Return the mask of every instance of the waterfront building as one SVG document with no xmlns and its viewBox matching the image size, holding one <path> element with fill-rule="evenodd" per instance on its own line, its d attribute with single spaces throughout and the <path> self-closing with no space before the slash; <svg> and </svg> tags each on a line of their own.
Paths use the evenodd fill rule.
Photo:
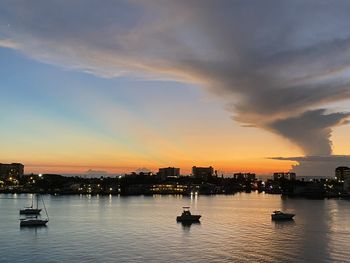
<svg viewBox="0 0 350 263">
<path fill-rule="evenodd" d="M 12 178 L 17 179 L 23 176 L 24 172 L 24 165 L 20 163 L 18 163 L 4 164 L 0 163 L 0 177 L 3 178 Z"/>
<path fill-rule="evenodd" d="M 342 166 L 335 168 L 335 179 L 339 182 L 343 182 L 343 191 L 348 194 L 350 194 L 350 168 L 348 167 Z"/>
<path fill-rule="evenodd" d="M 296 173 L 292 172 L 277 172 L 273 174 L 273 178 L 276 182 L 277 181 L 281 179 L 294 180 L 296 180 Z"/>
<path fill-rule="evenodd" d="M 186 185 L 177 184 L 173 184 L 167 183 L 169 184 L 155 184 L 151 186 L 151 192 L 154 194 L 184 194 L 187 192 L 188 186 Z"/>
<path fill-rule="evenodd" d="M 205 180 L 209 179 L 207 178 L 213 176 L 214 172 L 214 168 L 212 166 L 208 167 L 199 167 L 193 166 L 192 169 L 192 175 L 196 178 L 204 180 Z"/>
<path fill-rule="evenodd" d="M 350 176 L 348 175 L 346 175 L 344 179 L 343 186 L 343 191 L 348 194 L 350 194 Z"/>
<path fill-rule="evenodd" d="M 293 195 L 308 198 L 324 198 L 325 196 L 325 191 L 324 184 L 317 181 L 307 181 L 309 182 L 298 183 L 294 185 L 293 194 Z"/>
<path fill-rule="evenodd" d="M 254 181 L 256 178 L 256 174 L 254 173 L 235 173 L 234 176 L 235 179 L 242 180 L 247 180 Z"/>
<path fill-rule="evenodd" d="M 340 181 L 344 181 L 345 179 L 345 177 L 349 177 L 350 175 L 350 168 L 345 166 L 340 166 L 335 169 L 335 180 Z"/>
<path fill-rule="evenodd" d="M 158 177 L 162 180 L 166 180 L 168 178 L 178 178 L 180 175 L 180 168 L 170 167 L 166 167 L 168 168 L 160 168 L 158 173 Z"/>
</svg>

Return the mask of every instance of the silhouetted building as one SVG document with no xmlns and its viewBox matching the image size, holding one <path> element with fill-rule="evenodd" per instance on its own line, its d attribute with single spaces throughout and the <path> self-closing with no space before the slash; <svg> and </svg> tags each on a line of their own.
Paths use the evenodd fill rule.
<svg viewBox="0 0 350 263">
<path fill-rule="evenodd" d="M 214 172 L 214 168 L 210 166 L 211 167 L 199 167 L 193 166 L 192 169 L 192 174 L 195 178 L 199 178 L 205 180 L 209 179 L 207 178 L 213 176 Z"/>
<path fill-rule="evenodd" d="M 294 195 L 309 198 L 324 198 L 325 196 L 325 190 L 323 184 L 318 182 L 312 181 L 314 182 L 305 182 L 301 184 L 298 184 L 294 186 Z"/>
<path fill-rule="evenodd" d="M 188 186 L 174 183 L 173 184 L 169 183 L 167 184 L 155 184 L 151 186 L 151 189 L 152 193 L 157 194 L 183 194 L 187 192 Z"/>
<path fill-rule="evenodd" d="M 234 176 L 235 179 L 242 180 L 251 180 L 251 181 L 255 180 L 256 176 L 256 174 L 254 173 L 235 173 Z"/>
<path fill-rule="evenodd" d="M 281 179 L 296 180 L 296 173 L 292 172 L 277 172 L 273 174 L 273 179 L 276 181 Z"/>
<path fill-rule="evenodd" d="M 9 177 L 18 178 L 23 176 L 24 172 L 24 165 L 20 163 L 2 164 L 0 162 L 0 177 Z"/>
<path fill-rule="evenodd" d="M 345 166 L 340 166 L 335 169 L 335 179 L 339 182 L 343 182 L 343 191 L 348 194 L 350 193 L 350 168 Z"/>
<path fill-rule="evenodd" d="M 176 178 L 180 176 L 180 168 L 170 167 L 166 167 L 168 168 L 160 168 L 158 174 L 161 180 L 165 180 L 169 177 L 176 177 Z"/>
<path fill-rule="evenodd" d="M 348 194 L 350 194 L 350 175 L 345 175 L 343 182 L 343 191 Z"/>
<path fill-rule="evenodd" d="M 350 176 L 350 168 L 345 166 L 340 166 L 335 169 L 335 179 L 339 181 L 344 181 L 346 176 L 347 177 Z"/>
</svg>

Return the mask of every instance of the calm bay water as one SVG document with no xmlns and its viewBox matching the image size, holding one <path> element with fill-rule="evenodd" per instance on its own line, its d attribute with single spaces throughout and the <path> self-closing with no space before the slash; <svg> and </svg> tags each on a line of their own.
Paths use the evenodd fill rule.
<svg viewBox="0 0 350 263">
<path fill-rule="evenodd" d="M 31 203 L 31 195 L 0 195 L 0 262 L 179 262 L 183 261 L 190 262 L 350 262 L 350 201 L 342 200 L 321 200 L 283 199 L 279 196 L 253 193 L 249 194 L 242 193 L 231 196 L 201 196 L 195 198 L 176 196 L 125 197 L 109 196 L 43 196 L 50 218 L 49 226 L 38 228 L 19 228 L 19 209 Z M 202 215 L 201 223 L 184 226 L 176 222 L 175 217 L 181 213 L 182 206 L 191 206 L 191 212 Z M 270 220 L 270 212 L 277 209 L 297 213 L 294 221 L 277 223 Z"/>
</svg>

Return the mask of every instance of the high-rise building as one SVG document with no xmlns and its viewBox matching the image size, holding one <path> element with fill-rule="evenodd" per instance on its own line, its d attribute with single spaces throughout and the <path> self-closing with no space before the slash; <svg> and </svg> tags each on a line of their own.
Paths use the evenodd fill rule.
<svg viewBox="0 0 350 263">
<path fill-rule="evenodd" d="M 213 176 L 214 172 L 214 168 L 210 166 L 211 167 L 199 167 L 193 166 L 192 169 L 192 174 L 195 178 L 199 178 L 205 180 L 209 179 L 207 178 Z"/>
<path fill-rule="evenodd" d="M 180 175 L 180 168 L 170 167 L 166 167 L 168 168 L 160 168 L 158 174 L 158 176 L 162 179 L 160 180 L 165 180 L 169 177 L 179 177 Z"/>
<path fill-rule="evenodd" d="M 292 172 L 277 172 L 273 174 L 273 179 L 276 181 L 281 179 L 296 180 L 296 173 Z"/>
<path fill-rule="evenodd" d="M 235 178 L 239 180 L 250 180 L 252 181 L 256 179 L 256 174 L 254 173 L 235 173 L 234 175 L 234 179 Z"/>
<path fill-rule="evenodd" d="M 344 181 L 345 177 L 349 175 L 350 175 L 350 168 L 345 166 L 340 166 L 335 169 L 335 179 L 339 181 Z"/>
<path fill-rule="evenodd" d="M 339 182 L 343 182 L 343 190 L 344 192 L 349 194 L 350 192 L 350 168 L 345 166 L 340 166 L 335 169 L 335 179 Z"/>
<path fill-rule="evenodd" d="M 23 176 L 24 172 L 24 165 L 20 163 L 2 164 L 0 162 L 0 177 L 11 177 L 18 178 Z"/>
<path fill-rule="evenodd" d="M 344 177 L 343 184 L 343 190 L 344 192 L 349 194 L 350 192 L 350 174 L 346 174 Z"/>
</svg>

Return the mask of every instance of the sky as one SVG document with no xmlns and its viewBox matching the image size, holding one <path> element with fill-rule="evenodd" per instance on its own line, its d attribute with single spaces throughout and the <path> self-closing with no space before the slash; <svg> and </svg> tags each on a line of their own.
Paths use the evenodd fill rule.
<svg viewBox="0 0 350 263">
<path fill-rule="evenodd" d="M 141 1 L 34 1 L 0 0 L 0 162 L 24 162 L 26 172 L 79 173 L 101 171 L 112 173 L 129 172 L 143 167 L 155 171 L 160 167 L 179 166 L 183 173 L 189 173 L 192 166 L 214 166 L 220 173 L 245 172 L 267 174 L 277 171 L 295 170 L 300 175 L 333 175 L 334 168 L 339 165 L 350 165 L 349 148 L 349 128 L 350 34 L 349 1 L 261 1 L 257 0 L 231 1 L 159 1 L 155 0 Z"/>
</svg>

